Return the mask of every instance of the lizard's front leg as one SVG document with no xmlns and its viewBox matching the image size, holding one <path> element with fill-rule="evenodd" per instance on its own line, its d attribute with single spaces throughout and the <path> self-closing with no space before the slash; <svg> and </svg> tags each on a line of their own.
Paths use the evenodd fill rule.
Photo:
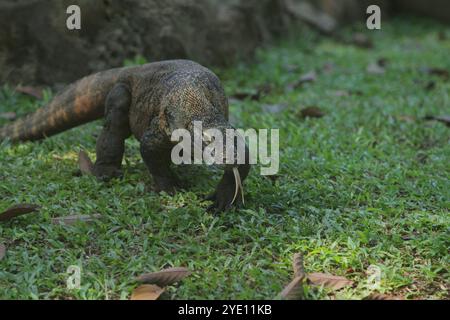
<svg viewBox="0 0 450 320">
<path fill-rule="evenodd" d="M 155 186 L 155 190 L 158 192 L 163 191 L 173 194 L 176 188 L 180 186 L 180 184 L 177 178 L 170 168 L 171 158 L 171 144 L 167 137 L 161 132 L 159 130 L 156 124 L 158 119 L 154 118 L 150 127 L 144 134 L 141 139 L 140 151 L 143 159 L 149 171 L 153 178 Z"/>
<path fill-rule="evenodd" d="M 124 152 L 125 139 L 129 137 L 131 133 L 129 123 L 129 109 L 131 98 L 130 92 L 125 84 L 116 84 L 107 96 L 105 106 L 105 121 L 102 131 L 97 140 L 96 147 L 96 152 L 97 158 L 94 167 L 94 175 L 101 180 L 108 180 L 112 178 L 121 176 L 121 164 Z"/>
</svg>

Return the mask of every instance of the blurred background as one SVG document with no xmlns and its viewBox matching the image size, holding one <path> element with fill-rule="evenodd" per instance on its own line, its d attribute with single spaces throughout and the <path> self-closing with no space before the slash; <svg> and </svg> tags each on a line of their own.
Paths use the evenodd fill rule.
<svg viewBox="0 0 450 320">
<path fill-rule="evenodd" d="M 52 85 L 69 82 L 95 71 L 122 66 L 125 60 L 141 56 L 150 61 L 177 58 L 188 58 L 209 66 L 225 66 L 239 59 L 250 59 L 256 48 L 293 34 L 301 28 L 312 27 L 331 35 L 342 26 L 352 22 L 364 23 L 367 17 L 366 9 L 371 3 L 381 6 L 382 20 L 401 14 L 415 14 L 450 23 L 450 2 L 442 0 L 394 0 L 377 1 L 355 0 L 227 0 L 127 0 L 123 1 L 105 0 L 0 0 L 0 83 Z M 66 25 L 66 7 L 75 3 L 81 7 L 81 30 L 67 30 Z"/>
</svg>

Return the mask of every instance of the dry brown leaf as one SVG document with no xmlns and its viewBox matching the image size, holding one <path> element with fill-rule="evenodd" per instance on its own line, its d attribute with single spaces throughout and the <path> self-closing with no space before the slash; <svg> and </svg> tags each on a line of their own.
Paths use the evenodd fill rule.
<svg viewBox="0 0 450 320">
<path fill-rule="evenodd" d="M 338 290 L 343 288 L 344 287 L 353 285 L 353 281 L 347 279 L 347 278 L 340 276 L 336 276 L 328 274 L 322 273 L 312 273 L 307 275 L 308 280 L 311 284 L 319 286 L 323 286 L 334 290 Z"/>
<path fill-rule="evenodd" d="M 24 94 L 31 96 L 40 100 L 43 98 L 43 92 L 42 88 L 29 86 L 17 86 L 15 89 L 16 92 Z"/>
<path fill-rule="evenodd" d="M 307 107 L 301 110 L 300 111 L 300 116 L 303 118 L 311 117 L 314 118 L 320 118 L 324 116 L 326 114 L 321 109 L 315 106 L 310 106 L 312 107 Z"/>
<path fill-rule="evenodd" d="M 53 224 L 66 225 L 72 225 L 76 223 L 77 222 L 90 222 L 95 221 L 103 216 L 100 214 L 94 214 L 92 215 L 71 215 L 62 217 L 52 218 L 52 220 L 51 220 Z"/>
<path fill-rule="evenodd" d="M 155 284 L 161 287 L 165 287 L 181 280 L 191 274 L 191 272 L 189 269 L 182 267 L 172 267 L 174 268 L 169 268 L 156 272 L 147 273 L 139 276 L 136 280 L 143 283 L 150 284 Z"/>
<path fill-rule="evenodd" d="M 305 277 L 306 275 L 304 269 L 303 255 L 300 253 L 295 253 L 293 257 L 293 266 L 294 276 L 297 277 Z"/>
<path fill-rule="evenodd" d="M 81 150 L 79 153 L 78 160 L 79 168 L 82 174 L 91 175 L 93 174 L 93 169 L 94 165 L 89 157 L 85 151 Z"/>
<path fill-rule="evenodd" d="M 450 127 L 450 116 L 443 115 L 441 116 L 433 116 L 429 115 L 425 117 L 425 120 L 433 120 L 441 122 L 445 124 L 446 124 L 446 126 Z"/>
<path fill-rule="evenodd" d="M 385 294 L 375 293 L 373 293 L 368 296 L 362 299 L 365 300 L 404 300 L 402 297 Z"/>
<path fill-rule="evenodd" d="M 28 204 L 20 204 L 15 206 L 14 206 L 1 213 L 0 214 L 0 221 L 4 221 L 29 213 L 37 211 L 40 207 L 38 205 Z"/>
<path fill-rule="evenodd" d="M 450 72 L 448 70 L 441 68 L 425 68 L 424 70 L 426 73 L 440 77 L 446 80 L 448 80 L 450 76 Z"/>
<path fill-rule="evenodd" d="M 17 114 L 14 112 L 3 112 L 5 113 L 0 113 L 0 119 L 2 119 L 12 121 L 16 119 L 17 118 Z"/>
<path fill-rule="evenodd" d="M 280 294 L 280 297 L 285 300 L 303 300 L 303 293 L 304 295 L 303 287 L 304 277 L 300 276 L 296 277 L 284 288 Z"/>
<path fill-rule="evenodd" d="M 156 285 L 146 284 L 144 284 L 134 289 L 130 298 L 130 300 L 157 300 L 159 296 L 163 293 L 165 289 L 160 287 Z"/>
<path fill-rule="evenodd" d="M 5 245 L 0 243 L 0 262 L 3 259 L 6 253 L 6 249 Z"/>
</svg>

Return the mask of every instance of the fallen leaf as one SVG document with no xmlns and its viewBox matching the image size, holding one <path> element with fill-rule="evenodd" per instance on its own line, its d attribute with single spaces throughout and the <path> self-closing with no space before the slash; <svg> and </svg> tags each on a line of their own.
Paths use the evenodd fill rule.
<svg viewBox="0 0 450 320">
<path fill-rule="evenodd" d="M 328 274 L 322 273 L 312 273 L 307 275 L 308 282 L 314 285 L 321 286 L 335 290 L 338 290 L 343 288 L 344 287 L 353 285 L 353 281 L 347 279 L 347 278 L 340 276 L 336 276 Z"/>
<path fill-rule="evenodd" d="M 432 67 L 434 68 L 424 68 L 424 72 L 428 74 L 437 76 L 442 78 L 446 80 L 448 80 L 450 76 L 450 72 L 447 70 L 442 68 L 438 68 Z"/>
<path fill-rule="evenodd" d="M 91 175 L 93 174 L 93 168 L 94 166 L 91 160 L 85 151 L 81 150 L 79 153 L 78 160 L 79 167 L 82 174 Z"/>
<path fill-rule="evenodd" d="M 102 217 L 102 215 L 100 214 L 94 214 L 92 215 L 70 215 L 61 217 L 53 218 L 51 220 L 53 224 L 66 225 L 72 225 L 76 223 L 77 222 L 90 222 L 95 221 Z"/>
<path fill-rule="evenodd" d="M 0 119 L 3 119 L 12 121 L 16 119 L 17 118 L 17 114 L 14 112 L 6 112 L 4 113 L 0 113 Z"/>
<path fill-rule="evenodd" d="M 149 284 L 155 284 L 161 287 L 166 287 L 164 286 L 170 285 L 183 279 L 191 274 L 191 272 L 189 269 L 182 267 L 172 267 L 174 268 L 169 268 L 156 272 L 147 273 L 139 276 L 136 280 L 139 282 Z"/>
<path fill-rule="evenodd" d="M 303 276 L 299 276 L 297 277 L 296 277 L 284 288 L 280 294 L 280 297 L 285 300 L 303 300 L 304 291 L 303 288 L 304 277 Z"/>
<path fill-rule="evenodd" d="M 324 116 L 326 114 L 321 109 L 315 106 L 310 106 L 312 107 L 307 107 L 301 110 L 300 111 L 300 116 L 303 118 L 311 117 L 314 118 L 320 118 Z"/>
<path fill-rule="evenodd" d="M 160 295 L 166 290 L 156 285 L 146 284 L 144 284 L 134 289 L 131 295 L 130 300 L 157 300 Z"/>
<path fill-rule="evenodd" d="M 404 300 L 402 297 L 385 294 L 375 293 L 373 293 L 368 296 L 362 299 L 365 300 Z"/>
<path fill-rule="evenodd" d="M 443 123 L 448 127 L 450 127 L 450 116 L 445 115 L 439 116 L 426 115 L 425 120 L 431 120 L 438 121 Z"/>
<path fill-rule="evenodd" d="M 288 104 L 284 103 L 281 103 L 277 104 L 268 104 L 261 106 L 262 110 L 268 113 L 278 113 L 284 110 L 288 107 Z"/>
<path fill-rule="evenodd" d="M 31 96 L 40 100 L 43 98 L 43 92 L 42 88 L 29 86 L 17 86 L 15 89 L 16 92 L 24 94 Z"/>
<path fill-rule="evenodd" d="M 304 270 L 303 255 L 300 253 L 295 253 L 293 257 L 293 266 L 294 276 L 297 277 L 305 277 L 305 275 L 306 275 Z"/>
<path fill-rule="evenodd" d="M 38 205 L 26 204 L 20 204 L 15 206 L 8 209 L 0 214 L 0 221 L 4 221 L 29 213 L 37 211 L 40 207 Z"/>
<path fill-rule="evenodd" d="M 6 249 L 5 245 L 0 243 L 0 262 L 3 259 L 6 253 Z"/>
<path fill-rule="evenodd" d="M 365 34 L 363 33 L 354 33 L 350 42 L 356 46 L 367 49 L 370 49 L 374 47 L 372 40 Z"/>
</svg>

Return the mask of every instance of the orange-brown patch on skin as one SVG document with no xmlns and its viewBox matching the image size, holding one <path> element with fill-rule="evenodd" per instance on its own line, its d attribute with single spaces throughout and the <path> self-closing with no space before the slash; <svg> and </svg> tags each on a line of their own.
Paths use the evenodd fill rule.
<svg viewBox="0 0 450 320">
<path fill-rule="evenodd" d="M 82 96 L 77 96 L 74 103 L 74 111 L 77 115 L 81 116 L 87 113 L 91 110 L 91 101 L 88 95 L 80 95 Z"/>
</svg>

